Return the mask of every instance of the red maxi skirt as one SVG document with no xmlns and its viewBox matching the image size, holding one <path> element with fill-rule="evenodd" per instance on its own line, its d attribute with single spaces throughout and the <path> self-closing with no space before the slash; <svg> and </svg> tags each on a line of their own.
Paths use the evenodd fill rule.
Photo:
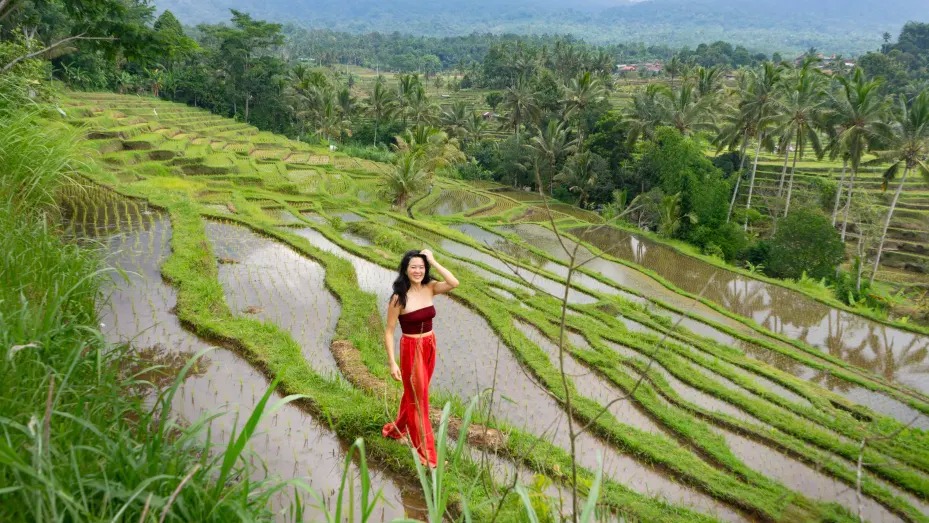
<svg viewBox="0 0 929 523">
<path fill-rule="evenodd" d="M 400 340 L 400 365 L 403 387 L 403 392 L 396 420 L 385 425 L 382 430 L 382 435 L 389 438 L 402 439 L 409 435 L 411 443 L 417 450 L 424 464 L 435 468 L 437 461 L 433 431 L 429 417 L 430 408 L 429 401 L 429 387 L 435 367 L 436 357 L 436 344 L 434 332 L 419 338 L 402 336 Z"/>
</svg>

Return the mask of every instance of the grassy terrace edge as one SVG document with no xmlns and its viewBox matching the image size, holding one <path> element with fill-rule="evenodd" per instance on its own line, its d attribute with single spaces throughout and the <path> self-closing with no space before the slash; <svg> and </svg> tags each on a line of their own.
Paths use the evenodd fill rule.
<svg viewBox="0 0 929 523">
<path fill-rule="evenodd" d="M 697 484 L 702 490 L 719 499 L 743 508 L 769 520 L 817 517 L 827 520 L 834 518 L 842 519 L 842 509 L 833 504 L 814 502 L 801 498 L 790 498 L 782 495 L 789 490 L 752 472 L 730 455 L 721 460 L 739 474 L 752 477 L 757 486 L 780 493 L 781 506 L 764 506 L 764 496 L 757 497 L 749 503 L 734 495 L 732 490 L 718 483 L 722 478 L 717 475 L 715 480 L 704 482 L 699 474 L 676 465 L 676 461 L 685 460 L 695 467 L 697 462 L 673 451 L 673 447 L 664 448 L 675 458 L 663 458 L 659 452 L 653 452 L 653 446 L 661 446 L 660 441 L 647 434 L 635 434 L 635 430 L 625 426 L 619 431 L 617 421 L 600 420 L 595 424 L 599 435 L 628 452 L 635 454 L 650 454 L 655 463 L 679 476 L 683 475 L 689 484 Z M 564 395 L 561 388 L 560 377 L 536 345 L 514 330 L 511 322 L 495 308 L 493 296 L 478 292 L 472 296 L 468 291 L 456 292 L 460 302 L 480 313 L 513 351 L 520 361 L 527 366 L 560 401 L 564 402 Z M 919 512 L 887 491 L 866 480 L 862 488 L 868 495 L 872 495 L 895 512 L 916 521 L 924 521 L 917 516 Z M 373 259 L 364 249 L 343 239 L 328 227 L 312 226 L 348 251 L 387 268 L 387 264 L 382 260 Z M 581 422 L 590 421 L 598 409 L 598 404 L 588 399 L 578 397 L 572 386 L 572 395 L 584 404 L 575 415 Z M 852 474 L 847 469 L 837 468 L 835 476 L 847 482 Z M 704 447 L 713 448 L 715 444 L 711 441 Z M 727 454 L 715 445 L 720 455 Z M 401 219 L 401 215 L 391 215 L 395 219 Z M 766 511 L 758 514 L 759 509 Z"/>
<path fill-rule="evenodd" d="M 821 360 L 834 364 L 841 378 L 872 390 L 885 392 L 921 412 L 929 414 L 929 398 L 925 398 L 916 391 L 888 382 L 881 376 L 861 370 L 853 365 L 816 348 L 811 347 L 802 342 L 774 332 L 745 317 L 732 313 L 715 302 L 679 288 L 654 271 L 624 259 L 611 256 L 607 254 L 604 258 L 634 269 L 652 278 L 669 290 L 683 296 L 697 301 L 763 335 L 781 342 L 800 352 L 788 352 L 788 348 L 779 346 L 759 337 L 750 336 L 733 328 L 658 299 L 649 298 L 663 308 L 701 322 L 733 337 L 753 343 L 763 348 L 787 355 L 816 369 L 827 369 Z M 620 285 L 593 271 L 582 267 L 580 272 L 610 286 L 640 297 L 646 297 L 642 292 Z M 441 235 L 481 250 L 485 248 L 466 235 L 453 230 L 445 230 Z M 536 255 L 555 263 L 562 263 L 549 253 L 528 244 L 522 244 Z M 584 292 L 603 300 L 620 302 L 598 292 L 573 283 L 577 287 Z M 571 240 L 576 241 L 595 254 L 601 254 L 601 249 L 566 233 Z M 766 376 L 793 389 L 798 389 L 787 377 L 779 375 Z M 533 269 L 538 273 L 558 282 L 564 283 L 563 277 L 541 269 Z M 397 214 L 395 219 L 421 229 L 423 225 Z M 830 393 L 833 400 L 841 404 L 849 405 L 845 398 Z M 480 222 L 470 222 L 488 230 L 488 225 Z M 505 237 L 509 235 L 491 231 Z M 549 224 L 538 224 L 550 228 Z M 493 272 L 493 268 L 482 267 Z M 471 263 L 482 265 L 479 261 Z M 455 219 L 452 223 L 461 222 Z"/>
<path fill-rule="evenodd" d="M 311 258 L 319 260 L 320 254 L 310 252 L 314 248 L 301 247 L 299 244 L 301 240 L 294 238 L 289 239 L 284 236 L 290 236 L 278 233 L 276 226 L 266 219 L 260 211 L 259 204 L 248 201 L 248 198 L 263 197 L 267 199 L 277 200 L 284 207 L 290 208 L 286 201 L 304 200 L 308 203 L 316 202 L 315 209 L 320 211 L 319 204 L 333 205 L 337 206 L 341 204 L 354 203 L 354 199 L 346 196 L 338 197 L 334 197 L 327 195 L 314 196 L 312 200 L 303 196 L 283 195 L 255 187 L 230 187 L 229 190 L 238 208 L 244 211 L 243 217 L 247 215 L 249 219 L 236 219 L 235 221 L 265 235 L 273 236 L 280 240 L 291 244 L 291 246 Z M 172 180 L 165 178 L 158 179 L 152 178 L 136 186 L 142 188 L 147 186 L 151 188 L 157 188 L 160 190 L 153 190 L 148 196 L 155 199 L 164 198 L 172 199 L 171 192 L 180 189 L 182 193 L 184 188 L 188 184 L 203 186 L 204 184 L 191 178 L 188 182 L 183 179 Z M 381 356 L 382 350 L 380 347 L 380 331 L 372 333 L 368 333 L 361 335 L 361 339 L 356 338 L 361 346 L 366 357 L 365 361 L 368 366 L 376 370 L 382 375 L 384 370 Z M 348 251 L 358 253 L 359 249 L 353 244 L 344 240 L 333 231 L 329 230 L 327 236 Z M 191 208 L 185 208 L 184 213 L 194 213 L 197 209 L 191 198 L 181 198 L 174 204 L 188 206 Z M 564 466 L 551 467 L 546 473 L 556 477 L 559 469 L 563 472 Z M 376 262 L 383 266 L 390 268 L 392 264 L 385 264 L 384 260 L 379 260 Z M 213 216 L 213 218 L 229 220 L 229 216 Z M 564 281 L 555 275 L 545 274 L 558 281 Z M 363 253 L 362 256 L 370 261 L 370 253 Z M 355 319 L 361 322 L 364 314 L 360 314 Z M 330 272 L 330 267 L 327 267 L 327 286 Z M 365 332 L 353 329 L 349 331 L 357 335 L 358 332 Z M 475 299 L 486 299 L 486 296 L 474 296 Z M 321 167 L 322 170 L 329 172 L 332 168 Z M 376 307 L 367 306 L 368 309 L 376 312 Z M 357 285 L 354 283 L 353 292 L 358 292 Z M 669 287 L 671 290 L 684 294 L 682 291 Z M 510 323 L 508 328 L 503 329 L 512 331 L 512 323 Z M 207 241 L 207 257 L 211 256 L 208 249 L 209 245 Z M 345 172 L 349 170 L 343 168 L 336 172 Z M 326 227 L 314 227 L 321 231 Z M 299 215 L 294 209 L 290 209 L 294 214 Z M 494 198 L 503 198 L 499 195 L 495 195 Z M 752 503 L 756 503 L 764 500 L 756 500 Z M 308 209 L 301 207 L 302 212 Z M 198 211 L 202 214 L 210 214 L 200 211 Z M 403 219 L 403 217 L 397 216 L 395 218 Z M 342 324 L 342 318 L 340 318 L 340 327 Z M 727 266 L 723 268 L 733 270 Z M 581 222 L 575 222 L 576 224 L 581 225 Z M 314 224 L 307 223 L 308 227 Z M 443 218 L 436 220 L 442 222 Z M 355 326 L 363 324 L 358 322 Z M 649 317 L 649 321 L 655 321 Z M 769 397 L 765 399 L 773 399 L 773 397 Z M 364 338 L 367 338 L 367 345 Z M 286 338 L 287 333 L 283 333 Z M 519 352 L 514 349 L 514 353 Z M 173 183 L 177 185 L 172 187 Z M 752 278 L 757 275 L 751 275 Z M 488 319 L 485 313 L 485 319 Z M 531 345 L 533 343 L 526 341 Z M 345 267 L 349 267 L 346 263 Z M 560 383 L 556 384 L 560 387 Z"/>
<path fill-rule="evenodd" d="M 222 290 L 217 278 L 216 264 L 206 237 L 198 206 L 187 199 L 176 196 L 127 192 L 101 180 L 97 180 L 101 185 L 125 196 L 141 198 L 168 211 L 173 224 L 172 253 L 162 268 L 163 275 L 178 289 L 177 315 L 182 322 L 201 336 L 218 341 L 233 348 L 266 373 L 281 378 L 281 386 L 286 393 L 305 394 L 314 399 L 302 405 L 321 418 L 330 420 L 330 427 L 342 438 L 353 439 L 360 434 L 374 436 L 365 441 L 370 458 L 393 472 L 414 476 L 415 470 L 407 448 L 380 437 L 382 402 L 341 385 L 329 382 L 312 371 L 301 356 L 299 348 L 286 332 L 270 324 L 232 315 L 225 303 Z M 326 270 L 326 285 L 342 302 L 343 312 L 337 325 L 337 337 L 344 336 L 363 349 L 366 364 L 381 354 L 381 331 L 371 332 L 368 321 L 370 311 L 376 313 L 373 297 L 359 290 L 351 264 L 334 256 L 317 250 L 304 239 L 293 235 L 281 234 L 269 225 L 240 220 L 231 220 L 261 234 L 281 240 L 300 253 L 322 264 Z M 608 481 L 602 486 L 601 502 L 627 516 L 644 521 L 714 521 L 713 518 L 633 492 L 618 483 Z M 512 431 L 505 453 L 537 471 L 565 483 L 570 481 L 563 471 L 570 469 L 570 457 L 559 448 L 519 431 Z M 466 470 L 452 471 L 452 489 L 468 485 L 468 481 L 483 472 L 471 463 Z M 488 498 L 475 493 L 469 503 L 478 520 L 487 515 Z M 582 470 L 579 476 L 579 490 L 584 493 L 593 480 L 593 471 Z M 369 366 L 376 375 L 386 376 L 386 367 L 382 363 Z M 522 508 L 514 502 L 506 505 L 507 513 L 516 514 Z M 214 216 L 229 222 L 229 217 Z"/>
</svg>

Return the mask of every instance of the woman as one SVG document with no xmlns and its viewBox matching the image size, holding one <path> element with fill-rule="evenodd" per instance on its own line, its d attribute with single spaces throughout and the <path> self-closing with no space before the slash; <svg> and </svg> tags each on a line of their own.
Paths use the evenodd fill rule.
<svg viewBox="0 0 929 523">
<path fill-rule="evenodd" d="M 435 367 L 436 347 L 431 320 L 436 316 L 432 300 L 435 295 L 447 293 L 458 286 L 459 282 L 449 271 L 436 262 L 431 250 L 413 251 L 406 252 L 400 263 L 398 276 L 393 285 L 393 291 L 388 308 L 385 341 L 391 376 L 403 384 L 403 393 L 397 418 L 383 427 L 382 436 L 400 440 L 408 436 L 419 454 L 422 462 L 430 467 L 435 467 L 437 461 L 433 432 L 429 417 L 429 385 Z M 403 334 L 400 340 L 400 367 L 396 363 L 394 351 L 394 331 L 398 320 Z M 443 282 L 433 280 L 429 273 L 430 267 L 434 267 L 443 278 Z"/>
</svg>

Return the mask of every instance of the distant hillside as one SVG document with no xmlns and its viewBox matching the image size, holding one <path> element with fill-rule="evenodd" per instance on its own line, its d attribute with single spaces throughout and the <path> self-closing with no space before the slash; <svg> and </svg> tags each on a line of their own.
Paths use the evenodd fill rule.
<svg viewBox="0 0 929 523">
<path fill-rule="evenodd" d="M 257 18 L 353 32 L 400 32 L 434 36 L 442 36 L 482 32 L 547 33 L 572 34 L 594 43 L 641 41 L 647 44 L 666 44 L 674 47 L 689 46 L 722 39 L 762 52 L 798 53 L 814 46 L 825 53 L 857 54 L 878 48 L 884 31 L 895 36 L 905 22 L 911 20 L 929 21 L 929 9 L 926 0 L 580 0 L 569 3 L 552 0 L 466 0 L 454 3 L 424 2 L 416 0 L 323 2 L 319 0 L 268 0 L 260 3 L 243 0 L 154 0 L 158 9 L 170 9 L 186 24 L 228 20 L 230 8 L 248 12 Z"/>
</svg>

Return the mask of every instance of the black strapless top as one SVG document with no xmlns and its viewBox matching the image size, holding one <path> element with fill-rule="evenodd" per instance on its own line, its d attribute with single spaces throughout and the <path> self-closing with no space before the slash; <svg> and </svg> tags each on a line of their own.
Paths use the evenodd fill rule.
<svg viewBox="0 0 929 523">
<path fill-rule="evenodd" d="M 398 317 L 402 332 L 405 334 L 420 334 L 428 332 L 432 330 L 432 320 L 436 315 L 436 311 L 433 305 L 402 314 Z"/>
</svg>

